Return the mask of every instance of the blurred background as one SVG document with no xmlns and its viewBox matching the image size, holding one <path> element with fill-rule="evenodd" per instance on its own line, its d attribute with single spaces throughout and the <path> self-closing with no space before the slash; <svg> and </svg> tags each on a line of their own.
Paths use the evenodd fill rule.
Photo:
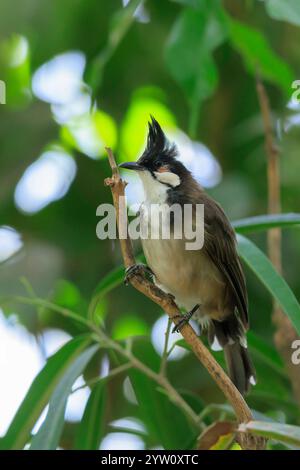
<svg viewBox="0 0 300 470">
<path fill-rule="evenodd" d="M 300 77 L 300 17 L 286 18 L 270 14 L 267 3 L 259 0 L 229 1 L 176 0 L 145 1 L 53 0 L 49 2 L 34 0 L 0 0 L 0 78 L 6 85 L 6 104 L 0 104 L 0 295 L 30 295 L 49 299 L 84 315 L 101 279 L 122 263 L 118 243 L 96 238 L 96 208 L 100 203 L 111 202 L 111 192 L 102 185 L 110 170 L 104 149 L 107 145 L 113 148 L 119 161 L 135 160 L 143 149 L 150 113 L 159 121 L 169 138 L 177 143 L 183 161 L 212 196 L 221 203 L 231 220 L 267 213 L 266 159 L 262 126 L 253 71 L 256 65 L 265 80 L 273 111 L 277 138 L 281 153 L 282 212 L 300 212 L 299 184 L 300 162 L 299 156 L 300 106 L 292 99 L 292 82 Z M 77 325 L 48 309 L 9 303 L 0 313 L 0 435 L 4 434 L 34 378 L 49 356 L 80 331 Z M 299 422 L 299 410 L 272 342 L 271 298 L 252 274 L 246 270 L 250 302 L 251 330 L 278 361 L 278 372 L 271 368 L 253 352 L 259 380 L 249 397 L 249 404 L 260 412 L 282 421 Z M 99 300 L 96 317 L 105 322 L 105 330 L 117 341 L 133 336 L 149 364 L 157 364 L 162 352 L 167 319 L 161 310 L 132 288 L 120 285 Z M 159 447 L 163 444 L 148 433 L 130 381 L 124 376 L 110 381 L 105 431 L 100 448 L 132 448 Z M 188 351 L 175 346 L 168 367 L 170 381 L 187 394 L 199 410 L 208 402 L 222 403 L 224 399 L 208 375 Z M 298 228 L 283 233 L 283 275 L 299 299 L 300 295 L 299 271 L 300 241 Z M 70 447 L 90 392 L 86 386 L 70 396 L 68 402 L 62 447 Z M 129 203 L 141 201 L 142 193 L 137 180 L 126 174 Z M 104 376 L 110 368 L 110 357 L 102 350 L 93 363 L 93 371 Z M 266 234 L 257 234 L 251 238 L 266 251 Z M 222 364 L 222 353 L 215 355 Z M 83 384 L 82 376 L 75 385 Z"/>
</svg>

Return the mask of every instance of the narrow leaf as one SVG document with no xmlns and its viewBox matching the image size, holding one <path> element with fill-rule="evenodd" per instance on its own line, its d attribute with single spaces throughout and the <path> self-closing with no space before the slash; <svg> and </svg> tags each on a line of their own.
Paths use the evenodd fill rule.
<svg viewBox="0 0 300 470">
<path fill-rule="evenodd" d="M 49 402 L 49 409 L 46 418 L 38 432 L 32 439 L 31 450 L 54 450 L 57 448 L 63 428 L 65 411 L 68 397 L 70 394 L 72 386 L 75 381 L 82 373 L 99 346 L 96 344 L 81 353 L 74 361 L 65 372 L 62 378 L 58 384 Z"/>
<path fill-rule="evenodd" d="M 282 361 L 277 351 L 271 346 L 262 338 L 261 338 L 251 331 L 250 330 L 247 334 L 248 345 L 251 351 L 264 363 L 270 368 L 277 373 L 286 379 L 286 374 L 283 367 Z"/>
<path fill-rule="evenodd" d="M 272 264 L 266 256 L 257 246 L 244 236 L 238 234 L 238 250 L 241 257 L 271 294 L 277 301 L 281 307 L 289 317 L 299 335 L 300 333 L 300 306 L 295 296 L 285 281 L 277 272 Z"/>
<path fill-rule="evenodd" d="M 81 421 L 75 443 L 75 449 L 86 450 L 98 450 L 103 436 L 104 420 L 104 415 L 106 399 L 106 382 L 99 382 L 93 389 L 86 406 L 83 417 Z"/>
<path fill-rule="evenodd" d="M 246 218 L 231 222 L 233 226 L 238 233 L 245 233 L 262 231 L 267 230 L 278 227 L 285 227 L 300 226 L 300 214 L 294 213 L 290 213 L 286 214 L 264 215 Z"/>
<path fill-rule="evenodd" d="M 56 353 L 48 359 L 47 363 L 35 379 L 18 410 L 5 436 L 1 442 L 1 449 L 22 449 L 29 439 L 31 430 L 48 402 L 51 395 L 56 386 L 70 365 L 90 343 L 90 338 L 86 335 L 71 340 Z"/>
<path fill-rule="evenodd" d="M 159 442 L 166 449 L 185 449 L 188 442 L 195 439 L 197 432 L 194 426 L 188 421 L 186 417 L 180 409 L 170 401 L 172 398 L 157 390 L 157 384 L 139 371 L 132 370 L 129 375 L 139 406 L 139 415 L 146 425 L 150 438 L 155 442 Z"/>
</svg>

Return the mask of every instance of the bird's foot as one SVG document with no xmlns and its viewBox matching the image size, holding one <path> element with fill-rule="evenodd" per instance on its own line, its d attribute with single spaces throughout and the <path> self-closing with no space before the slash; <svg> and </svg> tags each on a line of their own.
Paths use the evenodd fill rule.
<svg viewBox="0 0 300 470">
<path fill-rule="evenodd" d="M 169 293 L 167 294 L 169 298 L 172 302 L 175 302 L 176 300 L 175 296 L 173 294 Z"/>
<path fill-rule="evenodd" d="M 152 270 L 147 266 L 141 263 L 138 263 L 126 268 L 125 273 L 124 284 L 127 286 L 129 284 L 130 280 L 133 276 L 141 275 L 145 275 L 147 274 L 151 276 L 151 278 L 154 274 Z"/>
<path fill-rule="evenodd" d="M 194 306 L 192 310 L 183 315 L 180 315 L 180 320 L 174 327 L 171 333 L 180 332 L 181 328 L 188 323 L 189 323 L 189 321 L 192 317 L 194 313 L 198 310 L 199 306 L 199 304 L 198 304 Z"/>
</svg>

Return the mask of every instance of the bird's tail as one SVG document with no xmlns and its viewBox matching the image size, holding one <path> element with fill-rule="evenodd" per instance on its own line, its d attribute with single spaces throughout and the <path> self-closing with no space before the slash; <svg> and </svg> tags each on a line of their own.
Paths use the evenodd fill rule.
<svg viewBox="0 0 300 470">
<path fill-rule="evenodd" d="M 225 320 L 221 322 L 215 320 L 211 322 L 208 335 L 210 344 L 214 350 L 214 345 L 219 344 L 224 351 L 225 358 L 230 378 L 243 396 L 249 391 L 250 385 L 256 385 L 256 373 L 252 361 L 248 352 L 245 331 L 240 319 L 236 315 L 232 315 Z"/>
</svg>

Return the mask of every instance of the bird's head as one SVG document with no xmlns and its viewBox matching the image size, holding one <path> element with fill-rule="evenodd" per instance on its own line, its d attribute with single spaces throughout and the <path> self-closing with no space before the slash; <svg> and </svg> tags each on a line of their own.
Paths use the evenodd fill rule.
<svg viewBox="0 0 300 470">
<path fill-rule="evenodd" d="M 146 147 L 140 158 L 135 162 L 128 162 L 118 165 L 123 168 L 137 171 L 143 182 L 146 192 L 150 197 L 153 192 L 157 193 L 158 189 L 162 193 L 179 187 L 190 174 L 183 164 L 176 159 L 177 153 L 176 146 L 168 141 L 158 122 L 151 116 L 151 122 L 148 123 L 149 128 Z"/>
</svg>

